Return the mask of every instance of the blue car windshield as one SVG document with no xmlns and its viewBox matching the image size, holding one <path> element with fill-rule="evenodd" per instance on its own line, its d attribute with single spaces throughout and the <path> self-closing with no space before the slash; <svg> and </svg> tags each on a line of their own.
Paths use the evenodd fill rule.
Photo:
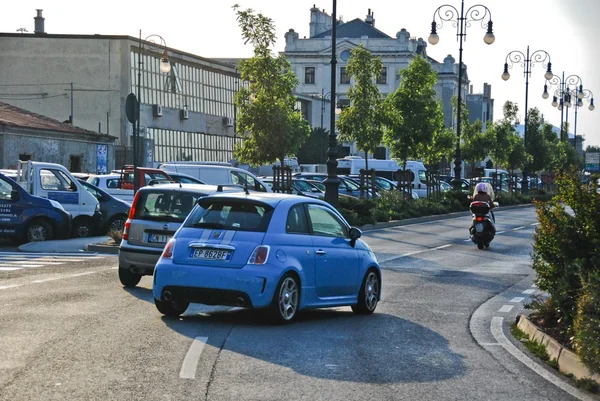
<svg viewBox="0 0 600 401">
<path fill-rule="evenodd" d="M 192 212 L 189 218 L 186 222 L 185 227 L 206 228 L 212 228 L 228 230 L 251 231 L 266 232 L 268 226 L 274 210 L 271 206 L 258 202 L 254 202 L 236 199 L 208 199 L 206 198 L 201 200 L 196 208 Z"/>
</svg>

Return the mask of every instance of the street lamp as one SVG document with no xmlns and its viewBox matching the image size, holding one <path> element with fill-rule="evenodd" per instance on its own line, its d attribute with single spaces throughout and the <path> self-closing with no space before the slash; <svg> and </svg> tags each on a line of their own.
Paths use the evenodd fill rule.
<svg viewBox="0 0 600 401">
<path fill-rule="evenodd" d="M 552 79 L 553 75 L 551 68 L 550 56 L 545 50 L 537 50 L 530 54 L 529 45 L 525 55 L 521 51 L 515 50 L 508 53 L 504 66 L 504 71 L 501 77 L 506 81 L 510 79 L 509 68 L 512 68 L 514 63 L 519 63 L 524 68 L 525 84 L 525 110 L 524 133 L 524 137 L 525 149 L 527 149 L 528 107 L 528 92 L 529 78 L 531 74 L 531 68 L 537 63 L 542 63 L 542 66 L 547 67 L 547 70 L 544 76 L 547 80 Z M 522 193 L 528 193 L 528 180 L 529 170 L 526 162 L 523 171 Z M 549 96 L 546 89 L 544 93 L 545 99 Z"/>
<path fill-rule="evenodd" d="M 455 189 L 460 189 L 461 181 L 461 154 L 460 147 L 461 125 L 462 91 L 462 77 L 463 73 L 462 62 L 463 41 L 466 36 L 466 28 L 469 27 L 471 22 L 476 22 L 481 21 L 481 27 L 487 30 L 483 40 L 486 44 L 490 45 L 495 41 L 495 37 L 493 33 L 493 25 L 491 17 L 491 12 L 486 6 L 479 4 L 472 6 L 465 11 L 464 8 L 464 0 L 461 0 L 461 6 L 460 13 L 453 5 L 443 5 L 437 8 L 433 16 L 433 21 L 431 25 L 431 33 L 428 39 L 429 43 L 435 46 L 439 41 L 439 37 L 437 33 L 437 28 L 443 28 L 443 21 L 452 21 L 452 23 L 457 29 L 457 39 L 459 42 L 459 56 L 457 110 L 457 139 L 456 143 L 454 177 L 453 184 Z M 487 23 L 484 21 L 489 13 L 489 19 Z M 439 22 L 436 22 L 436 14 Z"/>
<path fill-rule="evenodd" d="M 556 86 L 557 88 L 553 97 L 552 106 L 556 107 L 561 111 L 560 134 L 560 140 L 565 141 L 564 125 L 563 121 L 568 122 L 568 109 L 572 104 L 571 100 L 574 96 L 575 100 L 575 104 L 577 105 L 579 101 L 584 95 L 584 91 L 581 78 L 577 75 L 569 75 L 565 80 L 565 75 L 563 70 L 562 78 L 554 74 L 550 79 L 546 78 L 547 82 L 544 86 L 544 92 L 541 97 L 548 98 L 548 87 Z M 566 136 L 568 143 L 568 133 L 567 131 Z M 572 86 L 578 89 L 571 89 Z"/>
<path fill-rule="evenodd" d="M 140 125 L 140 105 L 142 101 L 141 94 L 141 76 L 142 64 L 141 55 L 144 48 L 154 52 L 158 52 L 161 53 L 159 68 L 159 71 L 164 74 L 170 73 L 171 65 L 168 58 L 166 42 L 160 35 L 153 34 L 148 36 L 142 41 L 141 29 L 139 35 L 138 58 L 137 85 L 137 105 L 138 109 L 137 116 L 138 116 L 136 128 L 134 132 L 133 142 L 133 156 L 134 178 L 134 194 L 139 188 L 137 168 L 139 164 L 139 147 Z"/>
<path fill-rule="evenodd" d="M 573 145 L 576 152 L 577 152 L 577 126 L 578 108 L 583 106 L 583 98 L 590 98 L 590 103 L 588 107 L 589 111 L 593 111 L 595 107 L 593 103 L 593 93 L 587 89 L 583 89 L 583 85 L 581 85 L 575 89 L 575 105 L 574 103 L 575 111 L 574 136 L 574 140 Z"/>
<path fill-rule="evenodd" d="M 335 102 L 331 102 L 330 107 L 330 129 L 327 155 L 328 159 L 326 163 L 327 167 L 327 178 L 323 181 L 326 188 L 325 193 L 325 200 L 335 207 L 339 206 L 339 190 L 340 180 L 337 174 L 337 157 L 338 153 L 337 146 L 337 138 L 335 130 Z M 336 4 L 336 0 L 333 0 L 332 15 L 332 40 L 331 53 L 332 57 L 331 62 L 331 93 L 336 93 L 336 34 L 337 29 Z"/>
</svg>

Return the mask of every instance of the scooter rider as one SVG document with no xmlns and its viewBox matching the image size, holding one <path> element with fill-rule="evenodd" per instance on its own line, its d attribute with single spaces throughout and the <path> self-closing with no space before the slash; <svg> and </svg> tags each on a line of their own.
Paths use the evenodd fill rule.
<svg viewBox="0 0 600 401">
<path fill-rule="evenodd" d="M 488 188 L 488 184 L 481 182 L 476 185 L 475 192 L 476 192 L 473 197 L 473 201 L 483 201 L 488 203 L 490 207 L 490 214 L 492 218 L 493 223 L 495 224 L 495 217 L 492 210 L 496 207 L 495 206 L 492 195 L 488 191 L 493 191 L 490 184 L 490 188 Z"/>
</svg>

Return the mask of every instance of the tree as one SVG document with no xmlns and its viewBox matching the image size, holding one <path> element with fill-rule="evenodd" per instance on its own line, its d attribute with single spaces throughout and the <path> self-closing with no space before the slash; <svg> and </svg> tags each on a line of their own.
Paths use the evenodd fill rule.
<svg viewBox="0 0 600 401">
<path fill-rule="evenodd" d="M 250 9 L 240 10 L 238 5 L 233 5 L 245 43 L 250 42 L 254 48 L 254 57 L 241 61 L 239 67 L 242 81 L 249 82 L 248 87 L 242 86 L 235 97 L 235 103 L 238 109 L 237 120 L 237 131 L 247 133 L 244 141 L 234 149 L 234 157 L 245 163 L 253 165 L 269 164 L 279 159 L 283 167 L 286 155 L 295 154 L 310 134 L 310 126 L 299 111 L 295 110 L 297 100 L 293 93 L 298 81 L 289 63 L 283 55 L 272 57 L 270 48 L 275 42 L 275 28 L 272 20 Z"/>
<path fill-rule="evenodd" d="M 365 152 L 365 169 L 368 169 L 368 152 L 374 153 L 377 146 L 381 144 L 383 136 L 382 123 L 382 96 L 375 82 L 376 77 L 380 75 L 383 68 L 383 64 L 380 58 L 372 55 L 362 44 L 352 50 L 346 69 L 349 77 L 354 78 L 354 83 L 347 92 L 351 105 L 341 110 L 338 124 L 341 140 L 350 142 L 355 141 L 358 149 Z"/>
<path fill-rule="evenodd" d="M 418 56 L 411 61 L 408 67 L 400 72 L 401 80 L 399 88 L 385 99 L 385 122 L 384 143 L 390 148 L 392 155 L 404 163 L 411 158 L 418 159 L 423 157 L 432 144 L 433 138 L 443 130 L 443 115 L 441 106 L 436 99 L 436 93 L 433 88 L 437 80 L 437 74 L 426 60 L 422 56 Z"/>
<path fill-rule="evenodd" d="M 328 131 L 321 127 L 313 128 L 308 139 L 300 148 L 296 154 L 298 158 L 299 163 L 304 164 L 313 164 L 324 163 L 326 151 L 327 151 L 328 137 Z"/>
<path fill-rule="evenodd" d="M 488 156 L 492 140 L 494 136 L 489 134 L 494 130 L 483 132 L 483 124 L 481 120 L 470 123 L 468 113 L 461 113 L 461 158 L 466 162 L 471 162 L 473 168 L 476 162 L 483 160 Z M 456 116 L 457 104 L 457 99 L 453 97 L 452 102 L 455 116 Z M 467 110 L 466 104 L 463 100 L 462 110 Z"/>
</svg>

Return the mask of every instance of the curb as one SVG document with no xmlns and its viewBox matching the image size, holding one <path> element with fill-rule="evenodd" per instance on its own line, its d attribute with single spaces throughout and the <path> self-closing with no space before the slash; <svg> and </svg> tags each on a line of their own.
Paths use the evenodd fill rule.
<svg viewBox="0 0 600 401">
<path fill-rule="evenodd" d="M 96 252 L 100 253 L 117 255 L 119 250 L 119 246 L 117 245 L 110 245 L 92 244 L 88 244 L 86 247 L 86 251 L 91 252 Z"/>
<path fill-rule="evenodd" d="M 600 374 L 592 374 L 586 366 L 581 362 L 576 354 L 560 345 L 557 341 L 545 333 L 538 327 L 534 324 L 524 315 L 519 315 L 519 319 L 517 327 L 529 336 L 530 340 L 545 345 L 550 360 L 556 359 L 560 372 L 573 375 L 576 379 L 591 379 L 600 385 Z"/>
</svg>

